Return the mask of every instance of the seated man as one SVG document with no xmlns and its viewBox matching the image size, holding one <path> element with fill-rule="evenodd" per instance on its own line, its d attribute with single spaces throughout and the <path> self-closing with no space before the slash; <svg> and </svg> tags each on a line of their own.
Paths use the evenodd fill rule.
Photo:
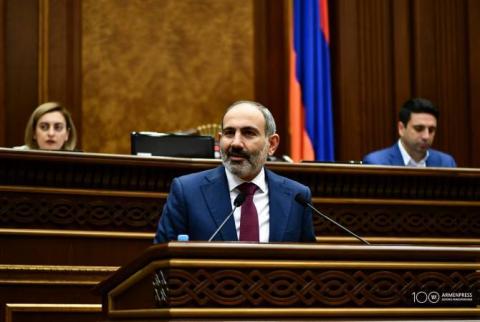
<svg viewBox="0 0 480 322">
<path fill-rule="evenodd" d="M 297 194 L 308 200 L 312 199 L 310 188 L 292 180 L 278 175 L 264 167 L 267 157 L 275 152 L 280 142 L 273 116 L 267 108 L 258 103 L 249 101 L 239 101 L 229 107 L 223 117 L 220 138 L 220 149 L 223 164 L 213 169 L 182 176 L 174 179 L 159 222 L 155 238 L 155 244 L 176 240 L 178 235 L 187 234 L 191 240 L 202 241 L 212 240 L 266 242 L 315 242 L 311 210 L 295 201 Z M 245 200 L 239 208 L 232 207 L 240 194 L 245 194 Z M 214 234 L 234 208 L 233 215 L 219 231 Z"/>
<path fill-rule="evenodd" d="M 456 163 L 453 157 L 447 154 L 430 148 L 433 142 L 437 127 L 437 122 L 439 115 L 438 109 L 428 100 L 421 98 L 414 98 L 405 102 L 400 111 L 399 115 L 398 130 L 400 138 L 393 146 L 377 151 L 372 152 L 364 157 L 363 164 L 369 164 L 403 166 L 420 167 L 456 167 Z"/>
</svg>

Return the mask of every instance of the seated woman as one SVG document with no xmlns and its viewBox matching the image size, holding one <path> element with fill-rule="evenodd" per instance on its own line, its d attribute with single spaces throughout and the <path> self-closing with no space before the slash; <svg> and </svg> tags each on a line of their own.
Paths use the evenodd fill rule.
<svg viewBox="0 0 480 322">
<path fill-rule="evenodd" d="M 76 129 L 69 111 L 58 103 L 54 102 L 47 102 L 37 107 L 31 115 L 25 130 L 25 145 L 13 148 L 20 149 L 62 150 L 74 150 L 76 145 L 77 137 Z"/>
</svg>

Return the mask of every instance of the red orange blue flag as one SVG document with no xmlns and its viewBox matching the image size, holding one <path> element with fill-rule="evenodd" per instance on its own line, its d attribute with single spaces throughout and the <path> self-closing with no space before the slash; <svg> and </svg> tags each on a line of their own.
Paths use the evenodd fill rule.
<svg viewBox="0 0 480 322">
<path fill-rule="evenodd" d="M 290 143 L 291 156 L 294 161 L 307 160 L 334 161 L 334 146 L 331 81 L 329 45 L 328 5 L 327 0 L 293 0 L 291 40 L 290 71 L 290 97 L 289 101 L 290 131 L 291 145 Z"/>
</svg>

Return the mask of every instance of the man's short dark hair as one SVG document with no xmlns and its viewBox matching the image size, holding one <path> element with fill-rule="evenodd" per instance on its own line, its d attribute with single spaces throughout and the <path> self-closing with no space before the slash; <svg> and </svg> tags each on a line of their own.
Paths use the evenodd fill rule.
<svg viewBox="0 0 480 322">
<path fill-rule="evenodd" d="M 267 137 L 269 137 L 274 134 L 276 133 L 276 124 L 274 118 L 269 109 L 260 103 L 254 101 L 244 100 L 239 100 L 230 105 L 225 112 L 222 118 L 221 125 L 222 131 L 223 129 L 223 120 L 226 114 L 234 107 L 240 104 L 244 104 L 244 103 L 252 105 L 258 109 L 262 114 L 264 116 L 265 122 L 265 133 Z"/>
<path fill-rule="evenodd" d="M 437 107 L 430 101 L 426 99 L 422 98 L 414 98 L 406 101 L 402 106 L 399 113 L 399 119 L 403 124 L 406 127 L 411 117 L 411 113 L 427 113 L 433 115 L 438 121 L 439 115 L 439 111 Z"/>
</svg>

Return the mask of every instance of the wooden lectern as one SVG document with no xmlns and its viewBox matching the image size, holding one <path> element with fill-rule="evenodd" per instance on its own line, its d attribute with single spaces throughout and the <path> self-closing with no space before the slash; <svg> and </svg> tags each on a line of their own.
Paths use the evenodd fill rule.
<svg viewBox="0 0 480 322">
<path fill-rule="evenodd" d="M 470 321 L 480 319 L 480 309 L 477 298 L 480 292 L 480 247 L 368 246 L 308 244 L 283 244 L 179 242 L 171 242 L 150 247 L 134 261 L 120 269 L 96 288 L 102 295 L 103 312 L 107 321 L 320 321 L 439 321 L 443 320 Z"/>
</svg>

